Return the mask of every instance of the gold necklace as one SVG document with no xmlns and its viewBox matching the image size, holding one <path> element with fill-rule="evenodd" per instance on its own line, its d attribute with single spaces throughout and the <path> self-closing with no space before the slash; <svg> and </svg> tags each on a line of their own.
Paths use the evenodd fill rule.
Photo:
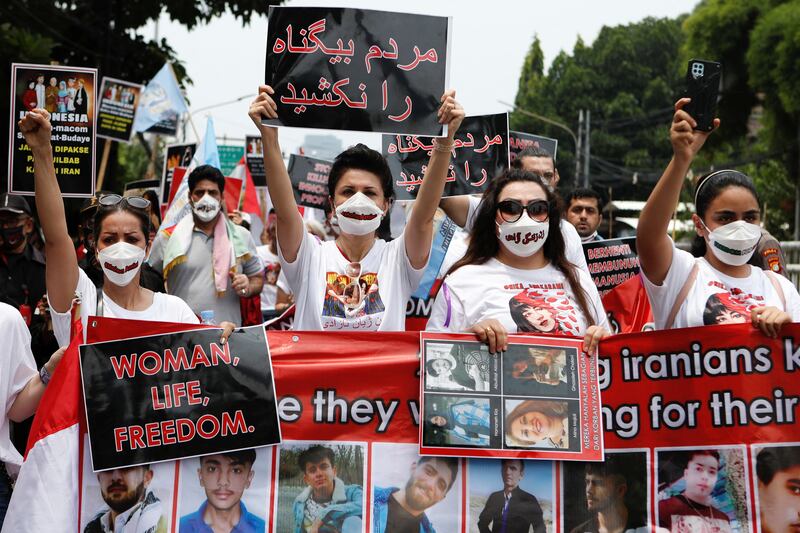
<svg viewBox="0 0 800 533">
<path fill-rule="evenodd" d="M 685 500 L 689 505 L 692 510 L 696 513 L 707 526 L 712 533 L 718 533 L 721 529 L 714 525 L 713 509 L 709 504 L 709 517 L 707 518 L 694 506 L 691 499 L 684 495 Z"/>
</svg>

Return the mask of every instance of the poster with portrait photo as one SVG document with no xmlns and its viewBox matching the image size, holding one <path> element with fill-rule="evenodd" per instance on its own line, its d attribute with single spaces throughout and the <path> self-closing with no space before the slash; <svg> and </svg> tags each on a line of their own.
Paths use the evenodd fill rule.
<svg viewBox="0 0 800 533">
<path fill-rule="evenodd" d="M 266 177 L 263 158 L 263 148 L 261 136 L 255 136 L 247 135 L 245 138 L 245 161 L 251 175 L 253 182 L 256 187 L 266 187 Z"/>
<path fill-rule="evenodd" d="M 272 515 L 275 533 L 292 533 L 309 530 L 313 527 L 318 527 L 320 531 L 361 531 L 365 523 L 364 514 L 366 507 L 366 479 L 367 445 L 363 443 L 329 442 L 285 442 L 278 449 L 277 483 L 275 505 Z"/>
<path fill-rule="evenodd" d="M 101 85 L 97 123 L 97 136 L 130 144 L 133 133 L 133 124 L 136 111 L 144 86 L 126 81 L 108 77 L 103 77 Z"/>
<path fill-rule="evenodd" d="M 481 457 L 566 460 L 571 461 L 601 461 L 603 457 L 603 435 L 599 424 L 591 424 L 601 417 L 600 393 L 595 355 L 582 353 L 582 339 L 558 336 L 509 335 L 507 348 L 502 354 L 489 354 L 486 345 L 468 334 L 421 332 L 421 393 L 420 454 Z"/>
<path fill-rule="evenodd" d="M 562 514 L 563 532 L 568 533 L 581 533 L 596 532 L 600 530 L 600 524 L 619 524 L 624 533 L 650 533 L 650 515 L 648 505 L 650 498 L 650 485 L 648 477 L 649 449 L 638 451 L 613 452 L 606 450 L 605 460 L 601 462 L 565 462 L 561 464 Z"/>
<path fill-rule="evenodd" d="M 505 397 L 503 406 L 504 430 L 504 447 L 519 449 L 555 449 L 577 453 L 581 448 L 580 414 L 577 401 L 556 399 L 526 399 Z"/>
<path fill-rule="evenodd" d="M 164 158 L 164 162 L 161 179 L 161 204 L 168 205 L 171 201 L 170 194 L 173 175 L 175 167 L 181 167 L 185 168 L 189 167 L 197 147 L 197 143 L 187 143 L 185 144 L 172 144 L 167 146 Z"/>
<path fill-rule="evenodd" d="M 487 345 L 471 342 L 426 342 L 424 350 L 424 388 L 429 391 L 454 391 L 498 393 L 500 380 L 499 376 L 500 364 L 500 356 L 489 354 Z"/>
<path fill-rule="evenodd" d="M 266 533 L 266 524 L 269 520 L 268 503 L 271 497 L 272 471 L 273 455 L 276 447 L 264 447 L 193 458 L 179 461 L 179 481 L 175 533 L 198 531 L 201 523 L 206 521 L 206 513 L 212 515 L 217 511 L 225 513 L 238 507 L 240 514 L 239 523 L 241 529 L 258 533 Z"/>
<path fill-rule="evenodd" d="M 416 444 L 374 443 L 372 449 L 370 485 L 372 533 L 385 533 L 389 531 L 398 531 L 397 526 L 408 525 L 408 531 L 421 531 L 419 526 L 414 529 L 416 523 L 426 524 L 426 531 L 434 530 L 438 532 L 457 532 L 462 530 L 461 516 L 462 488 L 461 480 L 463 460 L 453 457 L 419 456 Z M 412 520 L 402 521 L 403 517 L 409 519 L 408 515 L 398 512 L 398 508 L 405 510 L 412 507 L 413 511 Z M 406 502 L 405 508 L 401 503 Z"/>
<path fill-rule="evenodd" d="M 745 446 L 716 446 L 707 448 L 668 448 L 656 449 L 657 487 L 656 524 L 669 532 L 697 531 L 715 531 L 721 533 L 736 533 L 750 530 L 751 524 L 749 509 L 749 481 Z"/>
<path fill-rule="evenodd" d="M 48 111 L 52 128 L 51 137 L 53 165 L 62 196 L 67 197 L 90 197 L 94 194 L 95 178 L 96 130 L 95 126 L 97 69 L 67 66 L 24 64 L 12 63 L 11 70 L 8 181 L 8 193 L 34 196 L 33 154 L 19 128 L 19 122 L 28 112 L 38 108 Z"/>
<path fill-rule="evenodd" d="M 424 404 L 424 417 L 422 426 L 422 445 L 429 447 L 469 447 L 498 448 L 502 445 L 500 419 L 500 398 L 460 395 L 426 394 Z"/>
<path fill-rule="evenodd" d="M 122 514 L 138 506 L 129 516 L 138 521 L 141 527 L 140 531 L 155 530 L 172 533 L 171 521 L 173 513 L 173 500 L 176 462 L 167 462 L 112 470 L 101 472 L 93 472 L 88 440 L 88 435 L 84 435 L 84 454 L 82 462 L 82 483 L 80 525 L 80 533 L 88 533 L 99 531 L 106 531 L 111 508 L 118 514 Z"/>
<path fill-rule="evenodd" d="M 509 504 L 506 513 L 506 523 L 508 532 L 527 531 L 555 533 L 555 487 L 554 462 L 513 459 L 468 459 L 468 501 L 469 533 L 481 533 L 485 531 L 502 531 L 503 511 L 505 504 L 505 494 L 510 494 Z"/>
<path fill-rule="evenodd" d="M 502 355 L 503 363 L 503 391 L 504 395 L 570 398 L 578 399 L 577 363 L 578 351 L 574 348 L 528 345 L 509 345 L 509 349 Z"/>
<path fill-rule="evenodd" d="M 757 530 L 763 533 L 795 533 L 800 531 L 800 443 L 787 443 L 785 444 L 753 445 L 751 448 L 752 468 L 756 493 L 756 510 L 755 515 L 759 526 Z"/>
</svg>

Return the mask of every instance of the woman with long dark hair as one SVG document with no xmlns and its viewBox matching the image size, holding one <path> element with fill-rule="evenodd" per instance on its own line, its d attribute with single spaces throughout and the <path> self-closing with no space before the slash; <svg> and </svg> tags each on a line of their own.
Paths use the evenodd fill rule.
<svg viewBox="0 0 800 533">
<path fill-rule="evenodd" d="M 748 264 L 761 237 L 761 216 L 758 194 L 750 178 L 737 170 L 718 170 L 700 178 L 695 188 L 695 213 L 692 217 L 697 235 L 693 247 L 696 256 L 676 248 L 667 233 L 668 224 L 677 205 L 684 180 L 694 158 L 711 132 L 695 131 L 696 122 L 683 108 L 691 100 L 684 98 L 676 102 L 670 137 L 674 155 L 642 210 L 637 229 L 637 244 L 644 285 L 650 299 L 656 330 L 748 321 L 765 334 L 776 338 L 782 324 L 800 320 L 800 295 L 789 280 L 772 272 L 755 268 Z"/>
<path fill-rule="evenodd" d="M 152 321 L 199 323 L 198 319 L 185 302 L 176 296 L 155 292 L 140 286 L 141 267 L 151 244 L 149 201 L 139 196 L 128 197 L 112 194 L 101 196 L 93 219 L 94 250 L 103 273 L 102 289 L 97 289 L 85 272 L 79 267 L 73 243 L 68 233 L 63 200 L 55 172 L 51 142 L 51 127 L 48 110 L 36 109 L 27 114 L 18 124 L 33 154 L 34 164 L 35 195 L 42 229 L 45 235 L 47 261 L 46 282 L 54 332 L 60 346 L 66 346 L 70 342 L 71 310 L 76 293 L 81 301 L 81 318 L 85 334 L 89 315 Z M 234 329 L 233 323 L 224 323 L 223 342 Z"/>
<path fill-rule="evenodd" d="M 282 270 L 295 296 L 296 305 L 294 328 L 300 330 L 368 330 L 397 331 L 405 329 L 405 307 L 412 292 L 418 285 L 429 257 L 433 234 L 433 219 L 443 191 L 456 133 L 464 117 L 464 111 L 455 100 L 455 91 L 449 91 L 442 95 L 438 116 L 439 123 L 447 125 L 448 136 L 435 139 L 426 171 L 411 214 L 402 235 L 389 243 L 389 213 L 394 197 L 394 180 L 384 156 L 362 144 L 351 147 L 337 156 L 328 175 L 329 206 L 333 225 L 339 228 L 336 241 L 320 242 L 304 230 L 302 217 L 298 212 L 291 181 L 286 169 L 278 140 L 277 128 L 263 125 L 262 118 L 277 118 L 274 89 L 261 85 L 257 99 L 251 104 L 249 115 L 261 133 L 267 184 L 277 218 L 277 241 Z"/>
<path fill-rule="evenodd" d="M 551 333 L 584 337 L 586 351 L 593 351 L 601 337 L 608 335 L 607 319 L 596 288 L 589 276 L 566 259 L 564 239 L 560 230 L 560 207 L 556 196 L 537 175 L 519 169 L 511 169 L 493 180 L 485 192 L 475 218 L 466 253 L 447 273 L 433 307 L 427 330 L 435 331 L 472 332 L 494 352 L 507 349 L 507 333 L 526 332 Z"/>
</svg>

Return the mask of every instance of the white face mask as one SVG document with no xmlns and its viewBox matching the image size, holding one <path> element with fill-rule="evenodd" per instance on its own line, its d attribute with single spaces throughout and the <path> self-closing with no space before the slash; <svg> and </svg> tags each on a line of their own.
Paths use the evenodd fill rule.
<svg viewBox="0 0 800 533">
<path fill-rule="evenodd" d="M 128 285 L 134 278 L 139 271 L 145 256 L 145 250 L 134 245 L 121 241 L 96 252 L 98 253 L 98 261 L 109 281 L 115 285 L 123 287 Z"/>
<path fill-rule="evenodd" d="M 529 257 L 533 255 L 541 249 L 549 234 L 549 221 L 539 222 L 532 220 L 525 211 L 519 220 L 513 223 L 505 222 L 498 224 L 499 232 L 498 238 L 502 244 L 507 250 L 516 256 L 521 257 Z"/>
<path fill-rule="evenodd" d="M 382 209 L 373 201 L 361 192 L 357 192 L 336 208 L 336 214 L 339 226 L 342 232 L 353 235 L 364 235 L 377 230 L 381 223 L 384 214 Z"/>
<path fill-rule="evenodd" d="M 195 215 L 203 222 L 208 222 L 214 219 L 220 211 L 220 201 L 206 193 L 199 201 L 193 203 L 192 209 Z"/>
<path fill-rule="evenodd" d="M 750 260 L 761 237 L 761 230 L 760 226 L 742 220 L 738 220 L 719 227 L 712 231 L 703 222 L 703 225 L 708 233 L 707 242 L 712 252 L 719 260 L 728 265 L 735 266 L 740 266 L 745 264 Z"/>
</svg>

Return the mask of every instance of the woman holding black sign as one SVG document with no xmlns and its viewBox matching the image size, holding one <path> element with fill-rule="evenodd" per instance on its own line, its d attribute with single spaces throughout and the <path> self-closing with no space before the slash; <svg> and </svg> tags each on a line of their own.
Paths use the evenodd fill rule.
<svg viewBox="0 0 800 533">
<path fill-rule="evenodd" d="M 637 245 L 644 283 L 651 303 L 656 329 L 667 329 L 742 322 L 750 322 L 768 336 L 776 337 L 783 324 L 800 321 L 800 296 L 792 283 L 781 275 L 755 268 L 748 264 L 761 237 L 761 216 L 758 195 L 751 179 L 742 173 L 734 170 L 718 170 L 700 178 L 696 186 L 694 200 L 696 212 L 692 217 L 695 226 L 697 258 L 675 247 L 667 232 L 669 222 L 678 203 L 683 182 L 693 160 L 711 132 L 696 130 L 697 122 L 683 109 L 691 100 L 685 97 L 676 103 L 670 136 L 674 155 L 642 210 L 637 229 Z M 713 128 L 719 127 L 719 119 L 714 119 Z"/>
<path fill-rule="evenodd" d="M 262 125 L 262 118 L 277 118 L 273 88 L 261 85 L 257 99 L 251 104 L 249 115 L 261 132 L 267 183 L 277 217 L 278 250 L 283 270 L 295 296 L 296 306 L 294 330 L 367 330 L 400 331 L 405 329 L 405 309 L 407 301 L 420 280 L 429 257 L 433 233 L 433 218 L 443 191 L 455 135 L 464 117 L 464 111 L 455 100 L 455 91 L 448 91 L 442 97 L 438 115 L 440 123 L 448 125 L 448 136 L 436 139 L 421 187 L 403 234 L 393 241 L 388 242 L 388 214 L 393 198 L 393 179 L 386 161 L 380 153 L 359 144 L 339 154 L 333 164 L 328 178 L 329 201 L 341 233 L 335 241 L 320 242 L 304 230 L 303 220 L 297 209 L 291 182 L 282 157 L 276 128 Z"/>
<path fill-rule="evenodd" d="M 180 322 L 194 324 L 200 322 L 186 303 L 176 296 L 153 292 L 139 285 L 140 269 L 150 245 L 149 200 L 136 196 L 126 198 L 115 194 L 104 195 L 99 200 L 93 223 L 95 251 L 103 271 L 103 288 L 98 290 L 83 270 L 79 268 L 74 246 L 68 233 L 63 201 L 54 168 L 49 112 L 43 109 L 33 109 L 18 124 L 34 157 L 35 196 L 42 229 L 45 235 L 47 261 L 46 282 L 54 332 L 60 346 L 65 346 L 70 343 L 71 309 L 76 294 L 80 299 L 81 319 L 85 338 L 88 316 L 92 315 L 150 321 Z M 235 328 L 232 323 L 224 323 L 223 342 Z"/>
<path fill-rule="evenodd" d="M 597 290 L 589 275 L 566 259 L 565 244 L 560 227 L 560 210 L 556 196 L 536 174 L 512 168 L 491 182 L 480 203 L 470 235 L 468 249 L 464 256 L 450 268 L 434 303 L 427 329 L 433 331 L 475 333 L 481 342 L 487 342 L 492 353 L 507 350 L 508 332 L 550 333 L 560 335 L 583 336 L 586 352 L 594 351 L 600 338 L 609 335 L 606 316 Z"/>
</svg>

